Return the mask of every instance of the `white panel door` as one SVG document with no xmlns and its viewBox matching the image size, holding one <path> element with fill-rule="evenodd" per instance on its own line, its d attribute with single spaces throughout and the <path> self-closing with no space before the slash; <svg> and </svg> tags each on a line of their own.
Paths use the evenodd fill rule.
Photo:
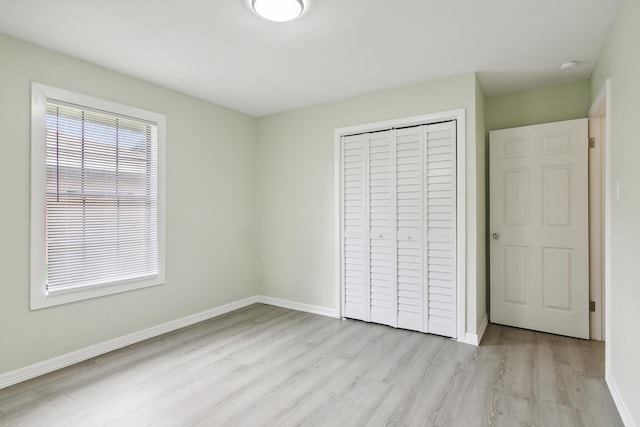
<svg viewBox="0 0 640 427">
<path fill-rule="evenodd" d="M 491 322 L 541 331 L 589 339 L 588 214 L 588 119 L 576 120 L 495 131 L 490 134 L 490 277 L 490 310 Z"/>
</svg>

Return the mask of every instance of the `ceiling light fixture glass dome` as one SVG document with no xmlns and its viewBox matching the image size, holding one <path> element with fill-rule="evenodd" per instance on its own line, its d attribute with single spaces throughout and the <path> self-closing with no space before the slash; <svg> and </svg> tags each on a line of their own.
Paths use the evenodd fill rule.
<svg viewBox="0 0 640 427">
<path fill-rule="evenodd" d="M 261 16 L 266 19 L 277 22 L 284 22 L 292 20 L 301 15 L 304 7 L 302 0 L 252 0 L 253 9 Z"/>
</svg>

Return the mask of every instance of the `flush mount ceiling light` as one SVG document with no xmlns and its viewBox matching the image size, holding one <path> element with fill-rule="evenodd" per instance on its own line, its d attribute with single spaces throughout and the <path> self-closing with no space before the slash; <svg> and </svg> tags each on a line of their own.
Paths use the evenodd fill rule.
<svg viewBox="0 0 640 427">
<path fill-rule="evenodd" d="M 578 61 L 567 61 L 569 62 L 564 62 L 560 67 L 561 70 L 571 70 L 577 67 L 578 63 Z"/>
<path fill-rule="evenodd" d="M 284 22 L 292 20 L 300 16 L 303 10 L 303 5 L 302 0 L 252 0 L 252 5 L 255 11 L 261 16 L 266 19 L 277 22 Z"/>
</svg>

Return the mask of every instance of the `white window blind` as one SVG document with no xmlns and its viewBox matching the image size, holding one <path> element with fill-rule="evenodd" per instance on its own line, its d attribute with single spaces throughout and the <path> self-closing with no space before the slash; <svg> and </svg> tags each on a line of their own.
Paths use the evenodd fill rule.
<svg viewBox="0 0 640 427">
<path fill-rule="evenodd" d="M 158 135 L 156 124 L 48 99 L 46 106 L 46 192 L 45 215 L 46 238 L 45 257 L 45 285 L 47 294 L 147 279 L 158 275 L 158 214 L 157 157 Z"/>
</svg>

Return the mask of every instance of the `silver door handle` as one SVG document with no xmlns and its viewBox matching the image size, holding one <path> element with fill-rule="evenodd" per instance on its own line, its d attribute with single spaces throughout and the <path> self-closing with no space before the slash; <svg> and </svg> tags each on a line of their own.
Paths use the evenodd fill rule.
<svg viewBox="0 0 640 427">
<path fill-rule="evenodd" d="M 498 232 L 491 234 L 491 238 L 494 240 L 499 240 L 501 236 L 500 233 L 496 233 Z"/>
</svg>

